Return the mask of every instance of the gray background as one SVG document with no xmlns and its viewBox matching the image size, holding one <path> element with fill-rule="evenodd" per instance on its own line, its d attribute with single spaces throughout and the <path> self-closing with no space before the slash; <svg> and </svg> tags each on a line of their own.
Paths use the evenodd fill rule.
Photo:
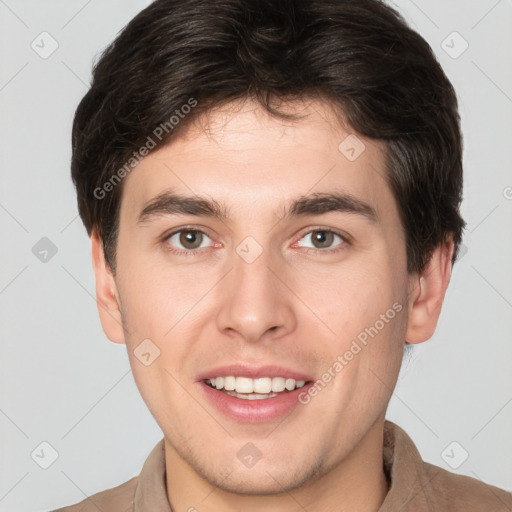
<svg viewBox="0 0 512 512">
<path fill-rule="evenodd" d="M 110 343 L 102 332 L 96 309 L 89 242 L 77 213 L 73 188 L 69 176 L 71 122 L 74 110 L 87 89 L 93 58 L 135 14 L 150 2 L 146 0 L 0 0 L 0 225 L 1 233 L 0 298 L 0 512 L 44 511 L 80 501 L 88 495 L 119 484 L 138 474 L 146 456 L 163 435 L 137 392 L 131 373 L 125 346 Z M 462 211 L 467 223 L 464 253 L 454 270 L 436 335 L 427 343 L 417 346 L 402 372 L 387 415 L 409 433 L 426 461 L 512 491 L 512 272 L 510 266 L 512 250 L 512 70 L 509 63 L 512 55 L 512 4 L 511 0 L 402 1 L 395 4 L 409 22 L 429 41 L 458 93 L 465 137 L 465 198 Z M 48 58 L 39 56 L 55 43 L 41 32 L 47 31 L 59 46 Z M 48 442 L 59 456 L 46 470 L 39 466 L 50 463 L 52 450 L 41 442 Z M 42 238 L 47 237 L 58 251 L 53 256 L 51 248 Z M 460 55 L 466 40 L 469 48 Z"/>
</svg>

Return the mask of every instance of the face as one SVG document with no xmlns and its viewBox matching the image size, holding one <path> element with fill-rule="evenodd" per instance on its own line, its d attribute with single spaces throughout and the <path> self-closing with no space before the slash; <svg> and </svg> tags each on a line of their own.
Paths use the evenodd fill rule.
<svg viewBox="0 0 512 512">
<path fill-rule="evenodd" d="M 294 488 L 342 463 L 384 415 L 399 371 L 407 326 L 411 285 L 407 270 L 405 238 L 396 203 L 385 179 L 384 148 L 344 127 L 329 106 L 319 101 L 291 104 L 286 108 L 305 117 L 289 122 L 269 116 L 256 104 L 248 101 L 209 112 L 183 135 L 148 156 L 124 179 L 115 275 L 112 282 L 122 316 L 123 332 L 116 335 L 114 326 L 105 328 L 111 340 L 126 342 L 135 380 L 147 405 L 165 435 L 167 455 L 221 489 L 252 494 L 267 494 Z"/>
</svg>

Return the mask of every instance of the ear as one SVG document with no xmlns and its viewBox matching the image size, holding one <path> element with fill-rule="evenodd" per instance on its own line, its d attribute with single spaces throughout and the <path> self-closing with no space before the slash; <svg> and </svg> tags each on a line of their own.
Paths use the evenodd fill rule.
<svg viewBox="0 0 512 512">
<path fill-rule="evenodd" d="M 410 296 L 406 337 L 407 342 L 414 344 L 426 341 L 432 337 L 438 322 L 446 290 L 450 281 L 454 248 L 453 238 L 450 234 L 444 243 L 438 246 L 433 253 L 423 272 L 411 276 L 409 282 L 409 292 Z"/>
<path fill-rule="evenodd" d="M 90 238 L 92 246 L 92 259 L 96 282 L 96 298 L 101 324 L 106 335 L 113 343 L 125 343 L 125 339 L 120 308 L 120 302 L 116 283 L 111 269 L 105 259 L 102 241 L 94 231 Z"/>
</svg>

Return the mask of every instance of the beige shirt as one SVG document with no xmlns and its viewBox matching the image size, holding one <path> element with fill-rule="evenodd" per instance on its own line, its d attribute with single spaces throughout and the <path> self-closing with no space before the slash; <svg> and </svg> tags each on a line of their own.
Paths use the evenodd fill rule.
<svg viewBox="0 0 512 512">
<path fill-rule="evenodd" d="M 423 461 L 411 438 L 400 427 L 387 420 L 384 426 L 384 467 L 391 480 L 391 485 L 387 495 L 378 512 L 512 512 L 512 493 L 484 483 L 477 479 L 452 473 Z M 172 512 L 166 495 L 164 440 L 162 439 L 154 448 L 145 462 L 140 475 L 118 486 L 93 495 L 78 504 L 60 509 L 52 512 L 130 512 Z"/>
</svg>

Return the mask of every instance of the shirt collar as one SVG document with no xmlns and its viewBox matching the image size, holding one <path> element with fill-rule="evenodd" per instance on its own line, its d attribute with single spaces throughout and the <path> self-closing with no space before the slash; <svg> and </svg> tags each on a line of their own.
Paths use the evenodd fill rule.
<svg viewBox="0 0 512 512">
<path fill-rule="evenodd" d="M 402 428 L 392 422 L 386 420 L 384 426 L 383 453 L 383 461 L 385 470 L 389 476 L 391 483 L 389 490 L 378 512 L 412 511 L 421 512 L 432 512 L 438 510 L 435 500 L 435 494 L 432 487 L 431 482 L 442 468 L 436 468 L 429 477 L 425 469 L 425 464 L 412 440 Z"/>
<path fill-rule="evenodd" d="M 166 485 L 165 454 L 164 437 L 153 449 L 143 465 L 138 481 L 134 498 L 134 512 L 172 512 L 167 496 Z"/>
</svg>

